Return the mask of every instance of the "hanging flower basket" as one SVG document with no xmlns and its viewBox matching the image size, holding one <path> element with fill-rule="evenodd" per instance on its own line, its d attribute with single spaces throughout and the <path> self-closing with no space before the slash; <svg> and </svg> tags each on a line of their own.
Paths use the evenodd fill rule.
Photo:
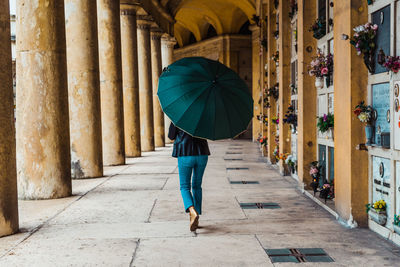
<svg viewBox="0 0 400 267">
<path fill-rule="evenodd" d="M 378 27 L 376 24 L 367 23 L 364 25 L 359 25 L 352 30 L 355 32 L 350 40 L 350 44 L 354 46 L 356 50 L 358 55 L 363 55 L 364 63 L 371 74 L 375 72 L 375 64 L 374 55 L 375 57 L 376 44 L 375 44 Z"/>
<path fill-rule="evenodd" d="M 314 23 L 310 28 L 309 30 L 313 32 L 313 37 L 317 39 L 318 40 L 322 38 L 322 37 L 326 35 L 326 21 L 321 19 L 317 19 Z"/>
</svg>

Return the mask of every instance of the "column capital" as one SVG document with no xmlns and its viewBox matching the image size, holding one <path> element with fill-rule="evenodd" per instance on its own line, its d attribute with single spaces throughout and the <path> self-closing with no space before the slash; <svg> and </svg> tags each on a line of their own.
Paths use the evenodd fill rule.
<svg viewBox="0 0 400 267">
<path fill-rule="evenodd" d="M 129 4 L 125 3 L 121 3 L 120 6 L 120 14 L 123 15 L 136 15 L 136 14 L 140 7 L 140 4 L 136 3 L 138 4 L 131 3 Z"/>
<path fill-rule="evenodd" d="M 260 27 L 255 24 L 251 24 L 249 27 L 249 30 L 254 33 L 255 32 L 259 31 L 260 29 Z"/>
<path fill-rule="evenodd" d="M 120 3 L 120 14 L 123 15 L 130 15 L 134 16 L 141 7 L 141 5 L 139 1 L 137 0 L 121 0 Z"/>
<path fill-rule="evenodd" d="M 160 40 L 162 35 L 164 34 L 162 30 L 156 26 L 152 26 L 150 30 L 151 32 L 151 39 L 154 40 Z"/>
<path fill-rule="evenodd" d="M 176 45 L 177 41 L 176 41 L 175 37 L 173 37 L 167 34 L 165 34 L 161 37 L 162 43 L 162 45 L 168 48 L 172 48 Z"/>
<path fill-rule="evenodd" d="M 153 18 L 151 16 L 147 15 L 137 15 L 137 28 L 142 30 L 147 29 L 149 30 L 154 22 Z"/>
</svg>

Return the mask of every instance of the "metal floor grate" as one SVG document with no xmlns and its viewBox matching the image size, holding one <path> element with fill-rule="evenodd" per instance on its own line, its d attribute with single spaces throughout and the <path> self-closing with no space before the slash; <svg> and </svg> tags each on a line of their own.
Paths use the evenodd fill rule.
<svg viewBox="0 0 400 267">
<path fill-rule="evenodd" d="M 235 155 L 244 154 L 242 152 L 226 152 L 227 155 Z"/>
<path fill-rule="evenodd" d="M 234 167 L 232 168 L 226 168 L 226 170 L 249 170 L 249 168 L 246 168 L 242 167 L 244 168 L 240 167 Z"/>
<path fill-rule="evenodd" d="M 230 181 L 230 184 L 259 184 L 259 182 L 257 181 Z"/>
<path fill-rule="evenodd" d="M 243 209 L 280 209 L 281 207 L 276 203 L 240 203 L 240 207 Z"/>
<path fill-rule="evenodd" d="M 243 159 L 223 159 L 226 161 L 243 161 Z"/>
<path fill-rule="evenodd" d="M 295 249 L 265 249 L 266 252 L 271 259 L 272 263 L 287 262 L 299 263 L 310 262 L 335 262 L 322 248 L 305 248 L 299 249 L 293 248 Z"/>
</svg>

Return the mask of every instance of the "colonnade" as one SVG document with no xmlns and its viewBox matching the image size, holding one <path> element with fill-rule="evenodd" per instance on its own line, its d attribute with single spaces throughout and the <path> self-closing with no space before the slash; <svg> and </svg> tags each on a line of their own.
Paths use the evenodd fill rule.
<svg viewBox="0 0 400 267">
<path fill-rule="evenodd" d="M 19 0 L 17 4 L 17 70 L 16 123 L 14 127 L 9 9 L 8 0 L 0 0 L 0 75 L 2 82 L 0 86 L 0 181 L 0 236 L 12 234 L 18 230 L 17 187 L 19 199 L 50 199 L 70 196 L 72 192 L 71 178 L 90 178 L 103 176 L 103 166 L 125 164 L 125 157 L 139 157 L 142 151 L 153 151 L 156 146 L 165 146 L 164 116 L 156 96 L 158 81 L 163 66 L 171 64 L 174 40 L 159 29 L 150 15 L 145 13 L 138 2 L 130 0 L 117 1 L 113 0 L 70 0 L 50 2 Z"/>
</svg>

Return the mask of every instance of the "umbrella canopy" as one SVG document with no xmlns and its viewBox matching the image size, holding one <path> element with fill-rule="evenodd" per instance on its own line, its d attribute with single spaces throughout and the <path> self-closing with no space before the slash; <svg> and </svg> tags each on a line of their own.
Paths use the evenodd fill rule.
<svg viewBox="0 0 400 267">
<path fill-rule="evenodd" d="M 192 57 L 188 58 L 184 58 L 172 64 L 164 70 L 159 80 L 158 95 L 162 109 L 176 126 L 193 136 L 213 140 L 232 138 L 246 130 L 253 116 L 253 99 L 246 84 L 235 72 L 219 62 L 200 57 Z"/>
</svg>

